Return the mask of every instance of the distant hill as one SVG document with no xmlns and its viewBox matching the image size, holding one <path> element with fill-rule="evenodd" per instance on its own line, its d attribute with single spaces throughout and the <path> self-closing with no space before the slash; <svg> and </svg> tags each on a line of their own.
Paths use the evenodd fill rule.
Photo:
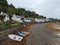
<svg viewBox="0 0 60 45">
<path fill-rule="evenodd" d="M 14 13 L 21 16 L 33 18 L 47 18 L 41 15 L 39 17 L 39 14 L 37 14 L 34 12 L 28 11 L 30 10 L 27 11 L 23 8 L 15 8 L 11 3 L 10 6 L 7 2 L 7 0 L 0 0 L 0 13 L 2 11 L 9 14 L 10 18 L 12 15 L 13 13 L 14 15 Z"/>
</svg>

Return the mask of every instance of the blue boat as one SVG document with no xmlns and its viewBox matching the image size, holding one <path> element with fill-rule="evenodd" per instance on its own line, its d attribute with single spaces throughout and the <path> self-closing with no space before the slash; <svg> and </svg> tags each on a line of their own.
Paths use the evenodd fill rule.
<svg viewBox="0 0 60 45">
<path fill-rule="evenodd" d="M 24 36 L 28 36 L 23 32 L 18 32 L 19 35 Z"/>
</svg>

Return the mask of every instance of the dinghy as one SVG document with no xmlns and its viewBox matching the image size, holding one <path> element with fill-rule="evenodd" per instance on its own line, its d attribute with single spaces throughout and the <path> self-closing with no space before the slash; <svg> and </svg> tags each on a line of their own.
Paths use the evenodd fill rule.
<svg viewBox="0 0 60 45">
<path fill-rule="evenodd" d="M 13 40 L 16 41 L 22 41 L 23 37 L 17 35 L 11 34 L 9 34 L 8 37 Z"/>
<path fill-rule="evenodd" d="M 28 35 L 31 33 L 24 31 L 22 32 Z"/>
<path fill-rule="evenodd" d="M 19 35 L 24 36 L 28 36 L 23 32 L 18 32 Z"/>
</svg>

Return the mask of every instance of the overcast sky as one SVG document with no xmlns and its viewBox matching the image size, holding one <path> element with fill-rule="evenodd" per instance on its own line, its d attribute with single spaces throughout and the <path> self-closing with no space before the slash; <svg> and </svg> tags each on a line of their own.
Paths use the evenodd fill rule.
<svg viewBox="0 0 60 45">
<path fill-rule="evenodd" d="M 47 17 L 60 18 L 60 0 L 8 0 L 8 3 L 11 4 L 12 3 L 17 9 L 19 7 L 24 8 L 28 10 L 34 11 L 39 14 L 42 15 L 46 16 Z"/>
</svg>

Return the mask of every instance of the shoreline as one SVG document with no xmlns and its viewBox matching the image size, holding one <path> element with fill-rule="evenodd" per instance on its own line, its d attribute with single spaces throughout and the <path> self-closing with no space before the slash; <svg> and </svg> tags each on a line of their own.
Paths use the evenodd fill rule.
<svg viewBox="0 0 60 45">
<path fill-rule="evenodd" d="M 51 29 L 51 32 L 52 30 L 54 34 L 60 36 L 60 24 L 56 23 L 48 23 L 50 24 L 45 24 L 44 26 L 49 29 Z"/>
</svg>

